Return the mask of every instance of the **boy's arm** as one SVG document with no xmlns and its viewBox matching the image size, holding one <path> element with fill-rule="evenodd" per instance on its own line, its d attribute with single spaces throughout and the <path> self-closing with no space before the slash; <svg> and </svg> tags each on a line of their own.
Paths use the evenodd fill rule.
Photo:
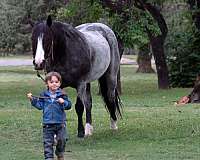
<svg viewBox="0 0 200 160">
<path fill-rule="evenodd" d="M 44 100 L 38 99 L 40 98 L 32 97 L 31 101 L 31 105 L 40 110 L 44 109 L 43 108 L 43 106 Z"/>
<path fill-rule="evenodd" d="M 64 110 L 68 110 L 71 109 L 71 105 L 72 105 L 70 100 L 69 99 L 66 95 L 62 95 L 64 96 L 62 97 L 64 101 L 63 105 L 62 103 Z"/>
</svg>

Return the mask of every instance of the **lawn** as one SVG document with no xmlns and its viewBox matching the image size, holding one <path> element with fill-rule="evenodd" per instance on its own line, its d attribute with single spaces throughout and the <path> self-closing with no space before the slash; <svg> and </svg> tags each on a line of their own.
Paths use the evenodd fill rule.
<svg viewBox="0 0 200 160">
<path fill-rule="evenodd" d="M 177 88 L 166 90 L 158 90 L 157 85 L 157 78 L 155 74 L 135 74 L 136 69 L 131 65 L 122 65 L 122 86 L 123 94 L 120 96 L 123 103 L 123 117 L 118 124 L 119 130 L 114 132 L 109 129 L 109 117 L 104 107 L 103 102 L 97 92 L 97 82 L 92 83 L 93 97 L 93 110 L 92 110 L 94 130 L 94 134 L 90 137 L 83 139 L 77 138 L 77 118 L 74 107 L 76 96 L 74 89 L 68 88 L 66 90 L 73 103 L 73 109 L 67 113 L 68 119 L 68 128 L 70 139 L 67 144 L 65 155 L 66 160 L 159 160 L 199 160 L 200 154 L 200 105 L 196 104 L 191 104 L 179 107 L 174 106 L 174 102 L 180 97 L 189 93 L 192 88 Z M 38 95 L 45 87 L 42 81 L 37 77 L 35 72 L 31 66 L 20 67 L 0 67 L 0 156 L 0 160 L 43 160 L 43 154 L 41 118 L 41 112 L 31 107 L 29 102 L 26 97 L 26 93 L 31 91 L 34 95 Z"/>
</svg>

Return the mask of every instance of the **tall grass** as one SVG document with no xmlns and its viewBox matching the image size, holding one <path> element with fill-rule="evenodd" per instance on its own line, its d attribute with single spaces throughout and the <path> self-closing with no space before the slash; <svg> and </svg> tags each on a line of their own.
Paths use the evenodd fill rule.
<svg viewBox="0 0 200 160">
<path fill-rule="evenodd" d="M 178 88 L 166 90 L 158 90 L 157 85 L 156 74 L 136 74 L 134 66 L 122 65 L 122 92 L 121 99 L 123 103 L 123 118 L 118 123 L 119 130 L 114 132 L 109 129 L 109 117 L 104 107 L 103 102 L 97 92 L 97 82 L 92 83 L 93 107 L 92 113 L 93 117 L 94 132 L 93 136 L 83 139 L 76 138 L 77 130 L 77 117 L 74 108 L 67 113 L 68 121 L 68 130 L 70 137 L 66 147 L 65 158 L 68 160 L 103 160 L 101 159 L 110 160 L 177 160 L 198 160 L 200 156 L 200 106 L 197 104 L 191 104 L 179 107 L 174 106 L 174 101 L 180 97 L 189 93 L 190 89 L 180 89 Z M 38 95 L 45 87 L 42 81 L 36 77 L 36 74 L 31 67 L 1 67 L 0 70 L 0 160 L 43 160 L 43 154 L 41 118 L 41 112 L 31 107 L 29 102 L 26 97 L 26 93 L 31 91 L 34 95 Z M 75 105 L 76 94 L 74 89 L 66 88 L 66 91 Z"/>
</svg>

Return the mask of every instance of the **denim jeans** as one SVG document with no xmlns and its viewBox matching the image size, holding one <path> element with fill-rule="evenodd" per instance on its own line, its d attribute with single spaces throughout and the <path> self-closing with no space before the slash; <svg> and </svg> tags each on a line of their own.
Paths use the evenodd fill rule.
<svg viewBox="0 0 200 160">
<path fill-rule="evenodd" d="M 54 135 L 56 135 L 57 143 L 55 153 L 58 157 L 62 157 L 64 155 L 65 147 L 65 146 L 67 139 L 66 125 L 64 124 L 47 124 L 43 125 L 43 133 L 44 151 L 44 155 L 45 159 L 54 158 L 54 147 L 53 149 L 54 141 Z"/>
</svg>

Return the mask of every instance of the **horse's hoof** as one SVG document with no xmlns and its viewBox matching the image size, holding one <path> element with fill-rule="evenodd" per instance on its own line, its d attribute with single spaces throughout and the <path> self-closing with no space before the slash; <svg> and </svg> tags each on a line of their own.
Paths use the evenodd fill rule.
<svg viewBox="0 0 200 160">
<path fill-rule="evenodd" d="M 78 132 L 78 133 L 77 137 L 80 138 L 84 138 L 85 134 L 84 132 Z"/>
<path fill-rule="evenodd" d="M 114 130 L 118 130 L 117 123 L 117 121 L 114 121 L 112 118 L 110 121 L 110 129 Z"/>
<path fill-rule="evenodd" d="M 93 126 L 88 123 L 86 123 L 85 128 L 85 136 L 91 136 L 93 132 Z"/>
</svg>

